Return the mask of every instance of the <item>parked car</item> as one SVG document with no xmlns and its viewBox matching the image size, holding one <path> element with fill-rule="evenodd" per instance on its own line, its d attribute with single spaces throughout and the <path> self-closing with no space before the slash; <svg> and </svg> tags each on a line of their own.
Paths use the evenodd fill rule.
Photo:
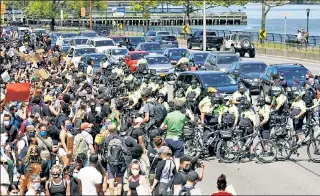
<svg viewBox="0 0 320 196">
<path fill-rule="evenodd" d="M 71 38 L 60 38 L 62 37 L 58 38 L 56 42 L 56 46 L 60 46 L 59 47 L 62 45 L 70 45 Z"/>
<path fill-rule="evenodd" d="M 220 50 L 223 44 L 223 42 L 224 38 L 216 35 L 216 32 L 211 31 L 207 31 L 206 34 L 206 49 L 213 48 L 214 48 L 218 51 Z M 187 47 L 188 49 L 192 49 L 195 46 L 200 47 L 201 52 L 203 49 L 203 32 L 202 30 L 198 30 L 187 39 Z"/>
<path fill-rule="evenodd" d="M 108 36 L 108 38 L 112 39 L 116 44 L 120 44 L 122 40 L 124 37 L 125 36 Z"/>
<path fill-rule="evenodd" d="M 165 56 L 161 54 L 151 54 L 145 56 L 146 61 L 147 59 L 148 65 L 148 69 L 152 69 L 156 70 L 156 74 L 162 77 L 164 77 L 175 72 L 175 70 L 173 66 L 170 62 L 168 58 Z"/>
<path fill-rule="evenodd" d="M 63 38 L 72 38 L 78 36 L 78 33 L 74 32 L 65 32 L 61 33 L 60 37 Z"/>
<path fill-rule="evenodd" d="M 238 61 L 240 62 L 235 62 L 231 65 L 227 71 L 227 73 L 233 77 L 235 79 L 242 82 L 250 92 L 255 93 L 259 93 L 260 88 L 259 79 L 260 77 L 264 72 L 267 67 L 267 66 L 264 62 L 258 61 Z"/>
<path fill-rule="evenodd" d="M 112 39 L 103 37 L 94 37 L 96 38 L 92 38 L 88 39 L 88 40 L 87 44 L 92 46 L 96 48 L 97 50 L 97 52 L 103 53 L 107 50 L 113 48 L 117 48 L 117 46 L 116 46 L 114 41 Z"/>
<path fill-rule="evenodd" d="M 170 63 L 174 65 L 177 64 L 178 61 L 182 58 L 182 54 L 185 54 L 187 56 L 189 55 L 189 51 L 187 49 L 183 48 L 168 48 L 167 50 L 166 48 L 163 54 L 170 60 Z"/>
<path fill-rule="evenodd" d="M 160 44 L 156 42 L 145 42 L 143 43 L 139 43 L 136 48 L 135 50 L 138 51 L 146 51 L 151 54 L 151 53 L 158 54 L 163 54 L 163 51 Z"/>
<path fill-rule="evenodd" d="M 287 83 L 288 87 L 289 87 L 286 92 L 291 91 L 291 87 L 293 86 L 295 80 L 297 80 L 301 83 L 305 82 L 306 80 L 306 75 L 309 71 L 308 69 L 301 64 L 284 63 L 282 64 L 275 64 L 269 65 L 259 79 L 260 87 L 260 95 L 261 97 L 265 97 L 265 95 L 271 95 L 270 91 L 272 86 L 274 85 L 273 81 L 278 78 L 279 78 L 280 74 L 283 74 L 283 76 Z"/>
<path fill-rule="evenodd" d="M 224 50 L 230 50 L 234 52 L 239 53 L 240 57 L 244 57 L 246 53 L 248 53 L 250 58 L 254 58 L 255 56 L 255 48 L 252 42 L 252 37 L 251 35 L 243 34 L 230 34 L 224 42 L 223 47 Z"/>
<path fill-rule="evenodd" d="M 221 53 L 217 52 L 219 53 L 210 53 L 207 57 L 204 63 L 204 67 L 206 70 L 221 71 L 225 71 L 235 62 L 241 61 L 240 57 L 237 55 L 233 53 Z"/>
<path fill-rule="evenodd" d="M 129 51 L 134 51 L 136 48 L 138 44 L 146 42 L 146 39 L 142 36 L 128 36 L 124 37 L 121 41 L 120 44 L 127 47 Z"/>
<path fill-rule="evenodd" d="M 78 71 L 80 72 L 84 72 L 85 74 L 85 71 L 88 66 L 91 62 L 92 59 L 94 62 L 93 69 L 94 73 L 99 70 L 101 70 L 101 68 L 102 62 L 108 57 L 104 54 L 100 53 L 86 53 L 81 56 L 80 61 L 78 67 Z"/>
<path fill-rule="evenodd" d="M 177 48 L 179 47 L 177 39 L 174 35 L 157 35 L 156 37 L 155 35 L 154 42 L 156 42 L 160 43 L 162 48 Z"/>
<path fill-rule="evenodd" d="M 91 53 L 95 53 L 97 52 L 96 48 L 91 46 L 85 45 L 79 45 L 77 46 L 71 46 L 70 50 L 68 52 L 68 57 L 75 66 L 78 66 L 80 59 L 83 54 Z"/>
<path fill-rule="evenodd" d="M 69 45 L 70 44 L 72 46 L 82 45 L 86 44 L 89 38 L 87 37 L 80 36 L 76 36 L 76 37 L 70 39 Z"/>
<path fill-rule="evenodd" d="M 128 55 L 125 58 L 125 62 L 129 67 L 131 71 L 131 72 L 135 72 L 137 68 L 137 63 L 139 59 L 144 58 L 147 54 L 148 56 L 148 52 L 144 51 L 129 51 Z"/>
<path fill-rule="evenodd" d="M 61 46 L 60 47 L 61 52 L 66 53 L 68 53 L 69 49 L 70 51 L 71 46 L 69 44 L 65 44 Z"/>
<path fill-rule="evenodd" d="M 108 49 L 105 54 L 107 55 L 109 60 L 111 61 L 109 62 L 119 62 L 119 59 L 122 58 L 124 59 L 128 54 L 129 50 L 127 48 L 123 47 L 124 48 L 116 48 Z"/>
<path fill-rule="evenodd" d="M 81 36 L 88 37 L 99 37 L 99 35 L 94 31 L 86 30 L 88 31 L 82 31 L 78 34 Z"/>
<path fill-rule="evenodd" d="M 174 85 L 174 94 L 176 90 L 178 90 L 177 86 L 177 82 L 183 84 L 183 88 L 185 88 L 185 92 L 190 85 L 193 79 L 197 81 L 200 86 L 203 93 L 201 94 L 206 94 L 207 91 L 209 87 L 213 87 L 217 89 L 219 93 L 220 93 L 226 96 L 231 96 L 234 92 L 238 90 L 238 85 L 236 80 L 235 80 L 225 72 L 217 71 L 197 71 L 195 72 L 189 71 L 185 72 L 182 72 L 178 77 Z M 198 99 L 201 100 L 202 96 Z"/>
<path fill-rule="evenodd" d="M 207 57 L 210 53 L 211 52 L 193 52 L 189 54 L 188 57 L 190 62 L 194 64 L 198 67 L 203 67 L 204 65 L 204 63 Z"/>
<path fill-rule="evenodd" d="M 170 35 L 170 32 L 166 31 L 156 31 L 150 30 L 152 31 L 148 31 L 145 35 L 147 40 L 150 41 L 154 41 L 154 38 L 159 35 Z"/>
</svg>

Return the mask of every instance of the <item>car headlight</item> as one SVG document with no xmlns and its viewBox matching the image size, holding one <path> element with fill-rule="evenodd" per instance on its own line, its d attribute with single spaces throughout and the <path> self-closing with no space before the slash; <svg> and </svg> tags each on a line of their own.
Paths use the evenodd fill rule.
<svg viewBox="0 0 320 196">
<path fill-rule="evenodd" d="M 252 83 L 254 81 L 251 79 L 244 79 L 242 80 L 248 83 Z"/>
<path fill-rule="evenodd" d="M 259 82 L 259 80 L 260 79 L 256 78 L 255 77 L 254 82 Z"/>
<path fill-rule="evenodd" d="M 220 71 L 225 72 L 226 72 L 226 69 L 225 68 L 221 68 Z"/>
</svg>

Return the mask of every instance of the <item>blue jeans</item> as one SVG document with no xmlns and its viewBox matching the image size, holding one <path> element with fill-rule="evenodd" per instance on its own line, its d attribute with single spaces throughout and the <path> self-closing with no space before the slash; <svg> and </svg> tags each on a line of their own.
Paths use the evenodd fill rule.
<svg viewBox="0 0 320 196">
<path fill-rule="evenodd" d="M 174 155 L 175 158 L 180 158 L 184 156 L 184 141 L 180 139 L 176 140 L 170 138 L 166 138 L 168 139 L 165 139 L 165 141 L 168 146 L 172 151 Z"/>
</svg>

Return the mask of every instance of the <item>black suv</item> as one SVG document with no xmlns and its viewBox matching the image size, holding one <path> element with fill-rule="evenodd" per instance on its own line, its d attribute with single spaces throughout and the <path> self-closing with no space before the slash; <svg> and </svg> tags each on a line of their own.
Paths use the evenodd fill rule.
<svg viewBox="0 0 320 196">
<path fill-rule="evenodd" d="M 280 74 L 283 74 L 283 76 L 287 83 L 288 87 L 291 87 L 293 86 L 295 80 L 299 80 L 301 84 L 302 82 L 306 81 L 306 75 L 309 71 L 308 69 L 301 64 L 293 64 L 288 63 L 286 64 L 276 64 L 270 65 L 266 68 L 265 72 L 261 75 L 259 80 L 260 86 L 260 96 L 264 97 L 265 95 L 269 95 L 270 97 L 270 90 L 273 85 L 274 80 L 279 78 Z M 286 89 L 290 91 L 291 88 Z"/>
</svg>

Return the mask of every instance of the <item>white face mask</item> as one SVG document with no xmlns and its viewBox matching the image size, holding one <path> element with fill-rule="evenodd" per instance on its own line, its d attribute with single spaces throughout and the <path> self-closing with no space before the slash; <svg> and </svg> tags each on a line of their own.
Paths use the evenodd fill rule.
<svg viewBox="0 0 320 196">
<path fill-rule="evenodd" d="M 131 169 L 131 172 L 133 176 L 137 176 L 139 174 L 140 170 L 136 169 Z"/>
<path fill-rule="evenodd" d="M 10 122 L 11 121 L 5 121 L 3 122 L 5 126 L 9 126 Z"/>
</svg>

